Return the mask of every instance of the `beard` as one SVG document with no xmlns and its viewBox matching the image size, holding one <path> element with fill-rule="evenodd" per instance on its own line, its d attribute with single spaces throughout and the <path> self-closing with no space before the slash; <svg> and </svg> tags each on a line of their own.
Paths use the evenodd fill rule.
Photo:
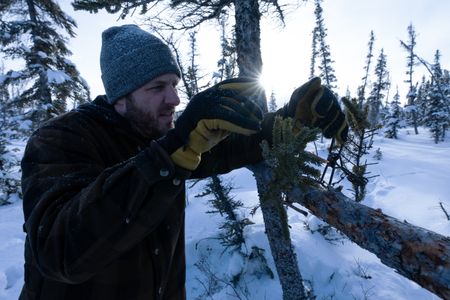
<svg viewBox="0 0 450 300">
<path fill-rule="evenodd" d="M 142 136 L 148 139 L 156 139 L 161 137 L 165 135 L 169 129 L 173 128 L 174 124 L 173 122 L 162 124 L 158 122 L 158 118 L 159 112 L 170 111 L 174 109 L 170 106 L 165 105 L 161 105 L 165 107 L 158 107 L 157 111 L 152 111 L 144 112 L 137 107 L 131 97 L 126 97 L 126 112 L 124 116 L 130 123 L 134 129 L 138 131 Z"/>
</svg>

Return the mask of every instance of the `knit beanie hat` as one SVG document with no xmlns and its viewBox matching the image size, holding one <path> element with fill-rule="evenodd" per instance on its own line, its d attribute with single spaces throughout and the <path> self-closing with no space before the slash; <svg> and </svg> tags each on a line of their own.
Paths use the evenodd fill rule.
<svg viewBox="0 0 450 300">
<path fill-rule="evenodd" d="M 109 104 L 114 104 L 117 100 L 131 92 L 141 87 L 153 79 L 163 74 L 172 73 L 180 76 L 180 70 L 168 46 L 155 36 L 141 29 L 135 25 L 124 25 L 122 26 L 112 27 L 104 31 L 102 35 L 102 45 L 100 57 L 100 64 L 103 83 Z"/>
</svg>

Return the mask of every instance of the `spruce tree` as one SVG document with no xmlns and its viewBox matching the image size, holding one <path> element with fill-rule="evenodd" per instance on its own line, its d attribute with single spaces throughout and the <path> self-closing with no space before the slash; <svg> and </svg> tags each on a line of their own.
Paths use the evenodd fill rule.
<svg viewBox="0 0 450 300">
<path fill-rule="evenodd" d="M 366 57 L 366 64 L 364 68 L 364 75 L 362 78 L 362 82 L 361 86 L 358 87 L 358 104 L 361 109 L 363 107 L 362 106 L 365 101 L 365 95 L 367 84 L 368 86 L 370 68 L 372 60 L 373 54 L 373 49 L 375 38 L 373 30 L 372 32 L 371 30 L 368 45 L 368 53 Z"/>
<path fill-rule="evenodd" d="M 317 75 L 315 75 L 316 71 L 316 62 L 318 54 L 317 47 L 317 29 L 315 26 L 314 29 L 312 31 L 312 48 L 311 55 L 310 70 L 310 74 L 309 78 L 311 79 Z"/>
<path fill-rule="evenodd" d="M 389 114 L 389 93 L 391 88 L 391 84 L 390 77 L 388 77 L 388 85 L 386 89 L 386 94 L 384 98 L 384 101 L 381 102 L 381 106 L 379 116 L 380 122 L 382 126 L 383 122 Z"/>
<path fill-rule="evenodd" d="M 0 84 L 0 128 L 3 128 L 0 132 L 0 187 L 0 206 L 9 203 L 8 199 L 7 190 L 4 188 L 6 184 L 5 176 L 7 175 L 8 171 L 6 166 L 8 162 L 8 158 L 6 156 L 7 152 L 8 140 L 8 136 L 5 129 L 8 127 L 8 111 L 9 93 L 5 86 Z M 0 71 L 3 71 L 3 66 L 0 66 Z M 3 80 L 0 76 L 0 81 Z"/>
<path fill-rule="evenodd" d="M 368 118 L 369 114 L 369 104 L 367 103 L 360 108 L 358 100 L 354 98 L 352 99 L 342 98 L 342 101 L 345 107 L 348 122 L 351 130 L 349 134 L 348 139 L 341 154 L 344 165 L 348 163 L 352 166 L 350 172 L 345 173 L 353 188 L 354 200 L 360 202 L 364 200 L 366 193 L 366 185 L 371 177 L 367 167 L 372 164 L 368 162 L 364 158 L 373 146 L 373 137 L 379 129 L 379 127 L 372 128 Z"/>
<path fill-rule="evenodd" d="M 317 139 L 318 131 L 304 127 L 297 133 L 293 133 L 293 121 L 289 118 L 283 120 L 280 116 L 276 116 L 272 132 L 272 146 L 266 140 L 261 143 L 263 156 L 272 173 L 271 180 L 268 186 L 259 186 L 261 208 L 265 210 L 264 218 L 267 230 L 274 234 L 268 235 L 269 242 L 281 282 L 288 283 L 292 288 L 283 291 L 283 299 L 306 299 L 306 292 L 302 286 L 301 275 L 297 266 L 298 262 L 291 241 L 286 211 L 282 199 L 286 201 L 288 197 L 286 192 L 297 186 L 303 193 L 312 186 L 318 186 L 320 173 L 315 167 L 322 162 L 320 158 L 305 150 L 307 144 Z M 280 216 L 284 222 L 276 221 Z M 279 241 L 270 241 L 276 239 Z"/>
<path fill-rule="evenodd" d="M 425 118 L 426 106 L 426 97 L 428 93 L 430 86 L 430 81 L 425 78 L 427 77 L 423 76 L 422 75 L 422 79 L 420 85 L 418 85 L 417 92 L 417 96 L 415 101 L 415 105 L 417 108 L 417 121 L 419 126 L 423 126 L 425 125 L 424 116 Z"/>
<path fill-rule="evenodd" d="M 445 137 L 445 133 L 448 123 L 448 100 L 444 93 L 445 87 L 443 83 L 443 74 L 440 63 L 440 57 L 441 55 L 438 49 L 435 54 L 435 59 L 432 67 L 433 77 L 427 96 L 426 109 L 424 120 L 426 125 L 431 133 L 433 139 L 436 144 Z"/>
<path fill-rule="evenodd" d="M 369 112 L 368 119 L 370 123 L 372 128 L 376 128 L 380 123 L 380 112 L 382 105 L 383 100 L 386 96 L 385 92 L 386 93 L 388 89 L 390 84 L 389 79 L 389 73 L 387 67 L 387 58 L 384 53 L 384 49 L 381 49 L 380 54 L 377 60 L 377 63 L 374 70 L 375 80 L 372 86 L 369 97 L 368 96 Z"/>
<path fill-rule="evenodd" d="M 269 111 L 271 112 L 275 112 L 278 109 L 276 101 L 276 97 L 274 92 L 273 90 L 270 96 L 269 105 L 268 103 L 269 107 Z"/>
<path fill-rule="evenodd" d="M 9 88 L 1 83 L 7 76 L 0 76 L 0 161 L 0 205 L 8 204 L 21 197 L 20 174 L 20 159 L 17 147 L 12 146 L 17 142 L 21 142 L 23 135 L 21 131 L 22 126 L 18 117 L 21 111 L 14 107 L 15 103 L 14 99 L 19 87 L 11 86 Z M 4 74 L 4 68 L 2 64 L 0 67 L 0 74 Z M 19 197 L 14 197 L 16 195 Z"/>
<path fill-rule="evenodd" d="M 51 0 L 10 0 L 4 5 L 0 6 L 0 15 L 4 21 L 0 23 L 0 31 L 5 34 L 0 35 L 0 43 L 3 47 L 2 51 L 7 59 L 22 60 L 26 65 L 21 69 L 7 71 L 3 84 L 9 85 L 27 81 L 27 88 L 18 96 L 18 104 L 27 110 L 27 116 L 33 123 L 33 128 L 52 117 L 64 112 L 69 101 L 76 105 L 89 100 L 89 94 L 87 84 L 81 77 L 75 66 L 67 57 L 72 54 L 66 45 L 67 39 L 61 32 L 70 37 L 74 37 L 76 24 L 74 20 L 63 12 L 58 4 Z"/>
<path fill-rule="evenodd" d="M 240 252 L 245 245 L 244 228 L 248 225 L 253 223 L 247 218 L 242 218 L 238 212 L 239 210 L 243 208 L 243 203 L 239 200 L 235 200 L 231 193 L 234 188 L 232 184 L 224 184 L 221 177 L 216 175 L 209 178 L 205 188 L 205 191 L 197 196 L 202 197 L 210 195 L 214 197 L 208 201 L 213 209 L 208 211 L 208 213 L 219 213 L 224 219 L 223 223 L 219 226 L 220 231 L 218 237 L 221 243 L 225 248 L 225 250 L 237 251 Z"/>
<path fill-rule="evenodd" d="M 407 29 L 408 31 L 408 35 L 409 39 L 407 44 L 401 42 L 402 47 L 407 51 L 407 68 L 406 75 L 408 76 L 405 82 L 409 84 L 409 90 L 407 95 L 408 101 L 408 110 L 410 117 L 410 121 L 414 128 L 415 134 L 418 134 L 418 127 L 417 108 L 415 104 L 415 100 L 417 96 L 416 89 L 413 80 L 414 67 L 417 65 L 416 58 L 415 50 L 416 44 L 416 33 L 414 28 L 412 24 L 410 24 Z"/>
<path fill-rule="evenodd" d="M 324 84 L 326 86 L 332 90 L 336 88 L 337 79 L 335 75 L 335 71 L 332 65 L 334 62 L 331 57 L 330 47 L 326 41 L 327 33 L 327 29 L 325 25 L 323 15 L 322 16 L 323 10 L 320 4 L 323 0 L 315 0 L 315 6 L 316 6 L 314 11 L 316 19 L 316 25 L 312 33 L 318 36 L 316 37 L 318 46 L 317 53 L 320 60 L 319 66 L 318 67 L 320 72 L 319 76 Z"/>
<path fill-rule="evenodd" d="M 396 93 L 393 98 L 393 99 L 389 105 L 389 112 L 385 119 L 384 125 L 385 127 L 385 131 L 384 133 L 387 138 L 397 139 L 398 137 L 398 129 L 402 127 L 401 126 L 402 120 L 401 121 L 402 113 L 400 103 L 399 98 L 400 100 L 400 96 L 398 90 L 398 86 L 397 89 Z"/>
<path fill-rule="evenodd" d="M 188 93 L 187 94 L 191 97 L 199 92 L 199 68 L 197 62 L 198 53 L 197 44 L 197 32 L 192 30 L 189 34 L 189 41 L 190 49 L 189 58 L 189 62 L 188 66 L 184 75 L 184 80 L 186 81 Z"/>
<path fill-rule="evenodd" d="M 442 92 L 444 96 L 444 107 L 446 107 L 446 109 L 444 112 L 446 116 L 447 122 L 444 126 L 443 134 L 442 139 L 444 141 L 446 133 L 446 132 L 450 126 L 450 71 L 445 69 L 443 70 L 442 85 Z"/>
</svg>

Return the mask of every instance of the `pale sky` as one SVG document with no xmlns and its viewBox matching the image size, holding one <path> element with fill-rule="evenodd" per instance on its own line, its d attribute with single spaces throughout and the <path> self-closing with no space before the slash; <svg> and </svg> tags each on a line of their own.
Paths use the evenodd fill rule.
<svg viewBox="0 0 450 300">
<path fill-rule="evenodd" d="M 354 96 L 364 74 L 364 68 L 370 31 L 373 30 L 375 35 L 374 54 L 372 65 L 372 72 L 381 48 L 383 48 L 387 57 L 387 65 L 391 75 L 392 85 L 389 97 L 391 99 L 398 84 L 401 98 L 405 98 L 407 87 L 403 82 L 406 78 L 406 53 L 400 46 L 400 40 L 408 41 L 407 28 L 410 23 L 414 25 L 417 35 L 416 52 L 427 61 L 433 62 L 436 49 L 440 49 L 442 67 L 450 70 L 450 0 L 326 0 L 322 3 L 325 25 L 328 30 L 327 42 L 330 46 L 340 95 L 344 95 L 347 87 Z M 308 80 L 311 51 L 311 31 L 315 25 L 313 0 L 297 9 L 289 8 L 286 17 L 286 26 L 282 26 L 274 17 L 263 17 L 261 42 L 263 59 L 263 80 L 268 96 L 273 89 L 280 104 L 287 101 L 292 90 Z M 69 47 L 74 52 L 71 58 L 91 88 L 92 97 L 104 93 L 100 75 L 99 58 L 101 43 L 101 32 L 111 26 L 128 23 L 140 23 L 139 18 L 129 19 L 117 21 L 117 15 L 109 15 L 104 12 L 96 15 L 85 12 L 74 12 L 69 5 L 70 1 L 60 1 L 61 6 L 78 22 L 77 37 L 71 40 Z M 220 54 L 218 49 L 212 49 L 210 45 L 219 44 L 218 39 L 219 33 L 211 26 L 203 26 L 198 37 L 200 54 L 199 63 L 204 71 L 213 71 Z M 425 69 L 421 66 L 416 68 L 413 81 L 420 81 Z"/>
</svg>

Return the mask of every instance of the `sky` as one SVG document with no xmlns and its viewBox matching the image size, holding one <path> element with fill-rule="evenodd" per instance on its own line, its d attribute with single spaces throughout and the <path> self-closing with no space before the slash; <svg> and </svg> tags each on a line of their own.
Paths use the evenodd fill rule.
<svg viewBox="0 0 450 300">
<path fill-rule="evenodd" d="M 435 50 L 439 49 L 442 55 L 441 64 L 443 68 L 450 69 L 450 1 L 446 0 L 379 0 L 375 1 L 361 0 L 325 0 L 322 4 L 325 23 L 328 35 L 326 41 L 330 48 L 336 74 L 339 95 L 345 95 L 347 87 L 354 96 L 364 74 L 365 61 L 367 54 L 370 31 L 373 30 L 375 35 L 374 54 L 371 75 L 377 58 L 382 47 L 387 57 L 387 65 L 391 75 L 392 87 L 388 97 L 391 99 L 398 85 L 402 102 L 404 102 L 408 87 L 404 82 L 406 78 L 406 53 L 400 46 L 400 40 L 408 41 L 407 26 L 412 23 L 417 33 L 416 53 L 426 61 L 433 62 Z M 261 39 L 263 66 L 262 82 L 268 95 L 273 91 L 279 104 L 285 103 L 294 89 L 308 80 L 311 54 L 311 32 L 315 25 L 313 0 L 297 7 L 289 6 L 286 11 L 286 21 L 284 25 L 273 16 L 262 16 Z M 111 26 L 128 23 L 143 24 L 142 18 L 136 16 L 119 21 L 117 15 L 110 15 L 104 12 L 94 15 L 87 12 L 73 11 L 68 0 L 59 3 L 78 23 L 77 37 L 70 40 L 69 46 L 73 53 L 72 59 L 91 88 L 92 97 L 104 93 L 100 75 L 99 59 L 102 31 Z M 199 63 L 203 72 L 212 72 L 220 55 L 220 48 L 215 49 L 210 45 L 219 44 L 219 33 L 212 24 L 202 26 L 198 35 Z M 419 82 L 426 71 L 423 66 L 417 66 L 413 80 Z"/>
</svg>

